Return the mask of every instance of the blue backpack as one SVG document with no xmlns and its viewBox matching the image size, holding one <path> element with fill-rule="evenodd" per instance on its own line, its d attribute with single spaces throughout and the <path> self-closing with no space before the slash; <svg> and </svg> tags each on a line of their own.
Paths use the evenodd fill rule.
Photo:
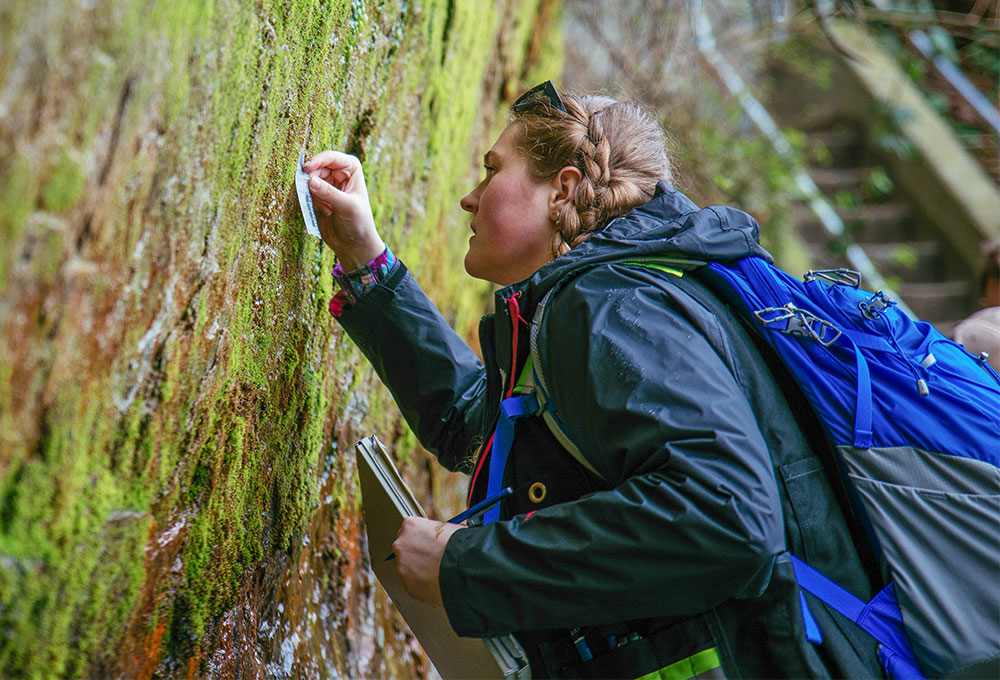
<svg viewBox="0 0 1000 680">
<path fill-rule="evenodd" d="M 892 582 L 869 602 L 864 602 L 804 562 L 792 556 L 797 579 L 801 588 L 859 625 L 879 642 L 879 656 L 890 678 L 965 676 L 1000 677 L 1000 376 L 981 358 L 974 357 L 927 323 L 910 320 L 885 294 L 862 291 L 858 274 L 845 269 L 808 272 L 803 282 L 753 256 L 728 265 L 711 262 L 698 275 L 761 335 L 790 372 L 824 426 L 855 509 Z M 595 471 L 562 429 L 552 404 L 536 384 L 531 392 L 506 399 L 501 405 L 489 479 L 491 485 L 498 485 L 513 436 L 513 420 L 539 412 L 557 438 L 583 466 Z M 804 598 L 800 596 L 808 638 L 817 644 L 823 640 Z M 631 262 L 680 275 L 681 261 Z M 546 305 L 541 304 L 532 323 L 539 324 Z"/>
<path fill-rule="evenodd" d="M 929 324 L 912 320 L 881 292 L 873 294 L 859 289 L 860 276 L 847 270 L 809 272 L 801 282 L 758 258 L 745 258 L 730 266 L 709 263 L 707 275 L 716 290 L 745 318 L 753 320 L 796 381 L 825 428 L 856 507 L 887 567 L 892 583 L 866 604 L 799 560 L 794 560 L 799 586 L 860 625 L 880 642 L 880 654 L 890 676 L 900 678 L 988 673 L 995 677 L 1000 663 L 1000 379 L 984 358 L 974 357 Z"/>
</svg>

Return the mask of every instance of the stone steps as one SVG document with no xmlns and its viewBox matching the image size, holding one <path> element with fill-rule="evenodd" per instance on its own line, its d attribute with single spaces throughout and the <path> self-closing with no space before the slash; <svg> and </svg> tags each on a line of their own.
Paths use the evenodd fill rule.
<svg viewBox="0 0 1000 680">
<path fill-rule="evenodd" d="M 797 221 L 799 233 L 818 267 L 849 266 L 842 254 L 850 243 L 859 244 L 879 271 L 918 318 L 932 323 L 944 333 L 950 334 L 955 323 L 975 309 L 977 293 L 969 282 L 971 278 L 956 263 L 962 260 L 952 252 L 947 239 L 926 224 L 911 201 L 892 190 L 873 197 L 869 181 L 871 176 L 878 171 L 870 159 L 869 144 L 853 125 L 842 123 L 833 123 L 821 129 L 808 132 L 807 138 L 811 156 L 825 162 L 810 169 L 810 174 L 817 186 L 837 212 L 845 226 L 845 234 L 835 238 L 830 236 L 807 206 L 797 206 L 793 214 Z"/>
<path fill-rule="evenodd" d="M 912 209 L 908 204 L 900 202 L 891 202 L 875 204 L 871 203 L 849 208 L 834 208 L 844 225 L 848 236 L 854 241 L 860 243 L 878 243 L 905 242 L 921 240 Z M 830 237 L 819 220 L 807 206 L 796 206 L 792 213 L 796 218 L 801 235 L 811 241 L 822 241 Z"/>
</svg>

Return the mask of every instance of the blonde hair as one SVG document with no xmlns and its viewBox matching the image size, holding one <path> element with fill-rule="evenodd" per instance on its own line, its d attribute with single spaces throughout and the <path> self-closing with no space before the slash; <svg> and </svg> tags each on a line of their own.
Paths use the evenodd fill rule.
<svg viewBox="0 0 1000 680">
<path fill-rule="evenodd" d="M 667 149 L 667 138 L 659 123 L 637 105 L 603 96 L 562 93 L 561 98 L 566 108 L 565 113 L 544 100 L 521 111 L 511 112 L 510 123 L 517 126 L 516 145 L 529 161 L 529 171 L 536 180 L 551 179 L 565 166 L 575 166 L 582 174 L 572 205 L 567 205 L 558 216 L 552 253 L 555 258 L 583 242 L 613 219 L 650 200 L 658 180 L 672 180 L 672 165 Z"/>
</svg>

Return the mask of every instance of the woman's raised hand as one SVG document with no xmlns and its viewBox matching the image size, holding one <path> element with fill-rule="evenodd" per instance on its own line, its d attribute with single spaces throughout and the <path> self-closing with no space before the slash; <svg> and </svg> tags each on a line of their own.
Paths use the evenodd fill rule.
<svg viewBox="0 0 1000 680">
<path fill-rule="evenodd" d="M 381 254 L 385 246 L 375 227 L 364 178 L 361 162 L 354 156 L 328 149 L 312 157 L 303 164 L 303 170 L 310 175 L 309 188 L 315 204 L 317 221 L 324 242 L 333 249 L 345 270 L 350 271 L 364 265 Z"/>
</svg>

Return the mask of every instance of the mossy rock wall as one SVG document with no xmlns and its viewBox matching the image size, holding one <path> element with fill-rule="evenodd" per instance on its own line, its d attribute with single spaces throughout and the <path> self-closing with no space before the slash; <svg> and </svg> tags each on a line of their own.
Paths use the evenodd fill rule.
<svg viewBox="0 0 1000 680">
<path fill-rule="evenodd" d="M 342 148 L 363 157 L 379 229 L 462 333 L 471 335 L 489 292 L 461 271 L 468 228 L 456 200 L 475 183 L 479 155 L 490 145 L 511 97 L 558 63 L 557 45 L 547 40 L 558 9 L 556 0 L 255 0 L 39 0 L 13 0 L 0 5 L 0 453 L 0 677 L 411 677 L 434 673 L 371 576 L 364 547 L 352 442 L 374 430 L 387 440 L 427 506 L 442 515 L 454 509 L 464 482 L 431 470 L 376 377 L 327 312 L 333 254 L 304 233 L 293 188 L 294 162 L 300 149 Z"/>
</svg>

